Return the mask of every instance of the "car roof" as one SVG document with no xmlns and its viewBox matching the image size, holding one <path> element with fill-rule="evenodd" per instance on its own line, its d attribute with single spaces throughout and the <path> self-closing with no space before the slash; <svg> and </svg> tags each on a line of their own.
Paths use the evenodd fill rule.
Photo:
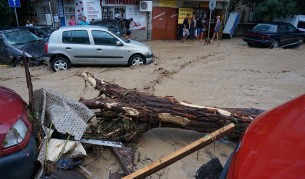
<svg viewBox="0 0 305 179">
<path fill-rule="evenodd" d="M 9 28 L 5 29 L 4 27 L 4 29 L 0 29 L 0 33 L 5 32 L 18 31 L 28 31 L 22 28 L 15 27 L 13 28 Z"/>
<path fill-rule="evenodd" d="M 268 22 L 264 23 L 258 23 L 261 24 L 274 25 L 288 24 L 289 24 L 291 23 L 281 22 Z"/>
<path fill-rule="evenodd" d="M 59 31 L 60 30 L 85 30 L 83 29 L 92 30 L 103 30 L 107 31 L 108 29 L 104 27 L 92 25 L 85 25 L 87 26 L 82 25 L 79 25 L 75 26 L 64 26 L 60 27 Z"/>
<path fill-rule="evenodd" d="M 54 28 L 51 26 L 20 26 L 20 28 Z"/>
<path fill-rule="evenodd" d="M 114 19 L 94 19 L 94 22 L 98 21 L 99 22 L 116 22 L 117 24 L 118 21 Z"/>
</svg>

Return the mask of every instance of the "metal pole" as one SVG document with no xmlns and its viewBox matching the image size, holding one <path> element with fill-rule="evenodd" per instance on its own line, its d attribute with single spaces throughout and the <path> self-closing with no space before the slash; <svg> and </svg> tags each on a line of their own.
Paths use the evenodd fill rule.
<svg viewBox="0 0 305 179">
<path fill-rule="evenodd" d="M 210 10 L 209 24 L 208 33 L 208 42 L 210 38 L 210 30 L 211 20 L 212 10 Z"/>
<path fill-rule="evenodd" d="M 17 27 L 19 27 L 18 17 L 16 9 L 16 7 L 14 7 L 14 10 L 16 18 Z"/>
<path fill-rule="evenodd" d="M 38 2 L 36 1 L 35 0 L 36 4 L 35 2 L 36 5 L 35 10 L 36 8 L 36 13 L 37 23 L 40 23 L 40 16 L 38 6 Z"/>
<path fill-rule="evenodd" d="M 51 4 L 50 0 L 48 1 L 50 10 L 51 18 L 52 26 L 55 27 L 55 24 L 54 23 L 52 11 Z"/>
</svg>

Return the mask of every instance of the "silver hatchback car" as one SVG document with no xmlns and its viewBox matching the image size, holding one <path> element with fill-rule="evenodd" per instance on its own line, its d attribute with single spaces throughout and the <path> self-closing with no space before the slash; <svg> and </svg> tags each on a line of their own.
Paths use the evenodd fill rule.
<svg viewBox="0 0 305 179">
<path fill-rule="evenodd" d="M 128 66 L 137 65 L 148 64 L 152 62 L 154 56 L 152 50 L 144 44 L 133 40 L 128 40 L 109 31 L 106 28 L 97 26 L 65 26 L 56 31 L 51 34 L 45 46 L 45 60 L 50 64 L 53 71 L 67 70 L 73 65 L 91 65 L 95 64 L 100 65 L 106 64 L 113 65 L 130 65 Z"/>
</svg>

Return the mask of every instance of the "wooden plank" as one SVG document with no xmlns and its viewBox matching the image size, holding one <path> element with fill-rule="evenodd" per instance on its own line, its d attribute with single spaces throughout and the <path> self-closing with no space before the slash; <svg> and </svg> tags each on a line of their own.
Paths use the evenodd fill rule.
<svg viewBox="0 0 305 179">
<path fill-rule="evenodd" d="M 170 154 L 166 156 L 135 172 L 125 177 L 122 178 L 125 179 L 142 179 L 164 168 L 181 159 L 198 150 L 208 145 L 225 136 L 231 132 L 235 126 L 233 123 L 230 124 L 222 128 L 217 130 L 212 133 L 208 134 L 204 137 Z"/>
</svg>

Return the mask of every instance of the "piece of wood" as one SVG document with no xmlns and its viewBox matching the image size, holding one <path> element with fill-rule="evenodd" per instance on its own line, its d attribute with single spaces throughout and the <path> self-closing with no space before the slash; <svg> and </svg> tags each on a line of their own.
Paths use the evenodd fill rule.
<svg viewBox="0 0 305 179">
<path fill-rule="evenodd" d="M 110 147 L 111 150 L 115 155 L 119 161 L 122 167 L 124 174 L 124 175 L 128 175 L 133 172 L 134 164 L 133 162 L 134 158 L 134 151 L 129 147 L 124 147 L 118 148 Z"/>
<path fill-rule="evenodd" d="M 29 101 L 28 105 L 31 112 L 33 112 L 33 87 L 31 79 L 31 77 L 29 69 L 29 58 L 25 56 L 25 52 L 23 52 L 23 57 L 22 57 L 24 68 L 25 66 L 25 73 L 27 85 L 27 87 L 29 91 Z"/>
<path fill-rule="evenodd" d="M 181 159 L 198 150 L 209 144 L 214 142 L 219 139 L 225 136 L 229 133 L 234 129 L 235 125 L 231 123 L 231 124 L 228 125 L 212 133 L 208 134 L 204 137 L 168 155 L 137 171 L 125 177 L 122 178 L 125 179 L 142 179 L 164 168 Z"/>
</svg>

